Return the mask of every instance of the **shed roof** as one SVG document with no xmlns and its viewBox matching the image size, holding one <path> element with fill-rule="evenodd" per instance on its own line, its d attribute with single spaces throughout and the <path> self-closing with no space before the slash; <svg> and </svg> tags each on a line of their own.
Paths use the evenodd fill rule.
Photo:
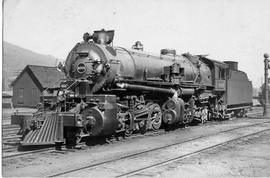
<svg viewBox="0 0 270 178">
<path fill-rule="evenodd" d="M 24 73 L 27 72 L 39 88 L 42 90 L 46 88 L 57 88 L 60 86 L 61 80 L 62 79 L 66 78 L 65 77 L 64 73 L 61 72 L 57 70 L 57 67 L 43 66 L 31 65 L 27 65 L 18 76 L 12 83 L 12 86 L 14 86 Z"/>
</svg>

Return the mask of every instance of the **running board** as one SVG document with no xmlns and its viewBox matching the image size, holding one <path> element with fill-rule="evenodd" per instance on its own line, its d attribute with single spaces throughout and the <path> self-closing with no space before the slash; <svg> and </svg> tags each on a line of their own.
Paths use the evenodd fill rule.
<svg viewBox="0 0 270 178">
<path fill-rule="evenodd" d="M 45 117 L 42 125 L 41 128 L 35 130 L 31 130 L 30 132 L 26 134 L 24 138 L 20 143 L 22 146 L 39 145 L 53 145 L 57 143 L 64 143 L 63 132 L 63 117 L 58 115 L 58 113 L 51 113 L 49 114 L 42 115 L 39 117 Z"/>
</svg>

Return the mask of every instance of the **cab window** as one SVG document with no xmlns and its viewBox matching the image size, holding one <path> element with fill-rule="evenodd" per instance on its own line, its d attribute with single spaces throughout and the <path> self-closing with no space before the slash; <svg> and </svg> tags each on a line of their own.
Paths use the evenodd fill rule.
<svg viewBox="0 0 270 178">
<path fill-rule="evenodd" d="M 218 70 L 219 71 L 218 74 L 218 78 L 221 79 L 225 79 L 225 69 L 219 67 Z"/>
</svg>

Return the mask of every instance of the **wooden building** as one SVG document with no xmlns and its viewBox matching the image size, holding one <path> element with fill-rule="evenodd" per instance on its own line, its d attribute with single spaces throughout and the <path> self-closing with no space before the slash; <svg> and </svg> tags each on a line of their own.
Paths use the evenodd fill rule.
<svg viewBox="0 0 270 178">
<path fill-rule="evenodd" d="M 12 91 L 2 91 L 2 108 L 12 108 Z"/>
<path fill-rule="evenodd" d="M 61 80 L 62 79 L 64 78 L 64 74 L 61 72 L 55 67 L 41 66 L 31 65 L 27 65 L 13 82 L 11 85 L 12 85 L 13 89 L 13 95 L 12 99 L 13 107 L 36 107 L 37 105 L 40 101 L 40 97 L 43 91 L 47 89 L 48 88 L 57 88 L 60 86 Z"/>
</svg>

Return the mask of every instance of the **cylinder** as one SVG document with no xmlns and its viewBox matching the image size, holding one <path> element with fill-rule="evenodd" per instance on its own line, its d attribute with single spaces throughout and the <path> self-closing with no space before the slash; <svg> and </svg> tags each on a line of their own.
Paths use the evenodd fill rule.
<svg viewBox="0 0 270 178">
<path fill-rule="evenodd" d="M 163 110 L 162 117 L 164 124 L 169 125 L 170 125 L 183 122 L 184 112 L 184 103 L 182 99 L 178 98 L 170 98 L 169 100 L 164 103 L 163 107 L 162 107 L 164 111 Z"/>
</svg>

